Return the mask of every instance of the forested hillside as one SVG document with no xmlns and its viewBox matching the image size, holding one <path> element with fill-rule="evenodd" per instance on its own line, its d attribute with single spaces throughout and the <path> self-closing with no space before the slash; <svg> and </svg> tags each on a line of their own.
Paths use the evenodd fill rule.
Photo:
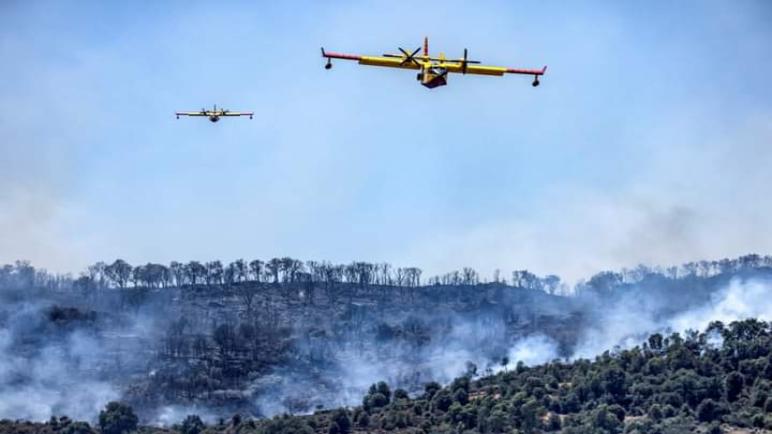
<svg viewBox="0 0 772 434">
<path fill-rule="evenodd" d="M 702 333 L 651 335 L 641 346 L 614 352 L 606 352 L 592 360 L 581 359 L 569 363 L 557 360 L 529 368 L 520 363 L 495 375 L 479 378 L 473 371 L 457 378 L 445 388 L 435 382 L 426 383 L 422 392 L 412 397 L 403 389 L 393 389 L 385 382 L 373 384 L 359 406 L 315 413 L 309 416 L 278 416 L 268 420 L 246 420 L 238 415 L 208 426 L 195 414 L 169 429 L 140 428 L 139 432 L 277 434 L 281 433 L 334 434 L 381 432 L 406 433 L 535 433 L 557 432 L 569 434 L 596 433 L 772 432 L 772 324 L 755 320 L 729 323 L 714 322 Z M 91 433 L 97 430 L 61 417 L 42 424 L 0 422 L 0 433 Z M 137 428 L 137 418 L 130 407 L 112 402 L 100 415 L 98 424 L 102 433 L 123 433 Z"/>
<path fill-rule="evenodd" d="M 362 406 L 347 410 L 338 410 L 303 418 L 279 418 L 260 423 L 255 431 L 261 433 L 296 432 L 342 433 L 357 432 L 450 433 L 538 433 L 542 432 L 581 433 L 681 433 L 702 430 L 708 432 L 772 432 L 772 324 L 755 320 L 730 323 L 713 322 L 703 333 L 652 335 L 640 346 L 616 352 L 606 352 L 592 360 L 579 360 L 569 363 L 558 361 L 532 367 L 519 364 L 494 376 L 475 379 L 473 375 L 458 377 L 447 388 L 430 382 L 421 394 L 412 399 L 401 389 L 392 390 L 386 383 L 374 384 L 364 398 Z"/>
<path fill-rule="evenodd" d="M 142 423 L 173 425 L 194 412 L 210 423 L 239 412 L 245 419 L 288 413 L 301 414 L 360 403 L 372 383 L 381 382 L 419 397 L 428 383 L 447 384 L 463 374 L 471 378 L 514 372 L 555 359 L 591 358 L 607 350 L 629 348 L 645 340 L 649 333 L 704 328 L 712 318 L 763 317 L 770 312 L 768 289 L 772 274 L 772 258 L 750 255 L 738 259 L 695 263 L 664 269 L 641 267 L 635 269 L 600 273 L 570 288 L 554 276 L 538 277 L 526 271 L 516 271 L 505 277 L 499 271 L 486 280 L 471 268 L 423 280 L 420 269 L 359 262 L 346 265 L 300 261 L 286 258 L 266 261 L 236 261 L 224 266 L 219 262 L 132 266 L 121 260 L 95 265 L 76 278 L 52 275 L 22 262 L 0 268 L 0 331 L 0 349 L 6 356 L 0 363 L 0 418 L 42 421 L 63 415 L 92 422 L 107 402 L 119 400 L 132 406 Z"/>
</svg>

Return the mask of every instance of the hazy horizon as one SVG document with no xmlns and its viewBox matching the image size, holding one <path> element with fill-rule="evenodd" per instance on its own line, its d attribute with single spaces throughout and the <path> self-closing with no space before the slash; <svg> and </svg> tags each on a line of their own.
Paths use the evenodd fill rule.
<svg viewBox="0 0 772 434">
<path fill-rule="evenodd" d="M 134 263 L 286 256 L 342 262 L 358 260 L 420 266 L 428 276 L 471 265 L 483 275 L 520 268 L 575 280 L 601 270 L 772 252 L 772 233 L 769 229 L 772 146 L 772 57 L 770 53 L 772 8 L 767 2 L 649 2 L 645 6 L 590 1 L 583 4 L 488 2 L 290 2 L 278 4 L 175 2 L 153 5 L 88 2 L 11 2 L 0 3 L 0 52 L 7 61 L 0 65 L 0 184 L 0 264 L 22 258 L 52 271 L 77 273 L 90 263 L 118 258 Z M 371 55 L 417 46 L 429 35 L 431 52 L 457 56 L 467 47 L 473 59 L 513 67 L 550 67 L 539 88 L 530 87 L 531 78 L 451 76 L 447 87 L 430 90 L 420 87 L 411 72 L 365 67 L 341 60 L 327 72 L 318 48 Z M 211 106 L 255 111 L 255 119 L 226 119 L 215 125 L 200 119 L 175 119 L 173 112 Z"/>
</svg>

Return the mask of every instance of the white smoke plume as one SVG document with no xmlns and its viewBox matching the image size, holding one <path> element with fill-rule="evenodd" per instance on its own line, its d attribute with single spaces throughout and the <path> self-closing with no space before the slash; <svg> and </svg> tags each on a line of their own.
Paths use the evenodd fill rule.
<svg viewBox="0 0 772 434">
<path fill-rule="evenodd" d="M 548 362 L 558 357 L 558 344 L 552 339 L 543 335 L 534 335 L 521 340 L 511 349 L 508 356 L 510 361 L 516 363 L 521 362 L 526 365 L 536 365 Z"/>
<path fill-rule="evenodd" d="M 746 319 L 753 318 L 765 321 L 772 321 L 772 285 L 767 281 L 760 281 L 756 280 L 742 281 L 734 278 L 726 288 L 712 295 L 711 302 L 700 308 L 683 313 L 672 319 L 669 323 L 669 328 L 675 331 L 694 330 L 704 330 L 713 321 L 720 321 L 724 323 Z"/>
<path fill-rule="evenodd" d="M 705 304 L 669 318 L 660 318 L 645 306 L 629 298 L 624 298 L 614 305 L 596 311 L 595 325 L 586 329 L 576 349 L 569 359 L 592 358 L 608 350 L 630 348 L 641 343 L 650 335 L 656 333 L 683 333 L 689 330 L 704 331 L 713 320 L 727 323 L 753 318 L 764 321 L 772 321 L 772 284 L 768 281 L 751 279 L 747 280 L 733 279 L 727 286 L 713 293 Z M 542 335 L 536 335 L 520 341 L 510 350 L 510 360 L 514 363 L 521 361 L 527 365 L 540 364 L 560 357 L 556 341 Z M 714 337 L 712 341 L 714 345 L 720 345 L 720 337 Z"/>
<path fill-rule="evenodd" d="M 103 355 L 101 346 L 94 338 L 83 333 L 74 332 L 58 343 L 52 340 L 33 350 L 34 354 L 20 352 L 17 341 L 29 337 L 25 331 L 34 333 L 35 330 L 23 330 L 40 324 L 37 315 L 41 313 L 36 307 L 25 306 L 6 320 L 7 327 L 0 329 L 0 380 L 0 418 L 33 420 L 40 421 L 55 416 L 66 415 L 74 419 L 91 421 L 105 404 L 120 397 L 119 389 L 113 382 L 99 379 L 94 373 Z"/>
</svg>

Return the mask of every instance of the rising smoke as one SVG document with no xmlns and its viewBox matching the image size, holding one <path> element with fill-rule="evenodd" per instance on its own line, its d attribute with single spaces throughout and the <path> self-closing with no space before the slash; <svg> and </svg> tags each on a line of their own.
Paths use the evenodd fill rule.
<svg viewBox="0 0 772 434">
<path fill-rule="evenodd" d="M 369 385 L 382 380 L 418 393 L 422 384 L 431 380 L 446 384 L 456 377 L 469 373 L 470 364 L 479 368 L 476 374 L 488 374 L 508 368 L 502 362 L 502 355 L 507 357 L 508 367 L 517 364 L 534 365 L 561 359 L 593 358 L 605 351 L 629 348 L 642 343 L 652 334 L 705 330 L 711 321 L 731 322 L 752 318 L 767 321 L 772 320 L 772 300 L 768 295 L 772 289 L 770 281 L 759 279 L 742 280 L 735 278 L 728 284 L 696 301 L 687 309 L 663 313 L 663 306 L 669 305 L 667 299 L 651 299 L 635 288 L 612 302 L 605 302 L 592 295 L 578 301 L 588 321 L 581 325 L 576 342 L 571 347 L 561 344 L 558 337 L 548 335 L 538 328 L 523 336 L 513 336 L 500 317 L 468 318 L 456 315 L 447 325 L 451 330 L 420 349 L 387 343 L 372 343 L 369 351 L 345 351 L 337 357 L 339 374 L 335 376 L 340 388 L 321 389 L 310 379 L 298 380 L 296 375 L 280 376 L 281 386 L 257 400 L 262 414 L 271 415 L 294 412 L 292 406 L 286 405 L 286 398 L 292 396 L 323 404 L 327 407 L 359 405 Z M 434 321 L 441 321 L 442 316 L 438 314 Z"/>
<path fill-rule="evenodd" d="M 83 420 L 92 420 L 105 403 L 120 397 L 119 387 L 108 379 L 101 379 L 97 372 L 105 357 L 104 348 L 94 336 L 83 330 L 68 331 L 52 330 L 47 326 L 44 306 L 19 303 L 4 311 L 3 326 L 0 332 L 0 378 L 0 417 L 12 419 L 45 420 L 54 415 L 64 415 Z"/>
<path fill-rule="evenodd" d="M 403 306 L 401 315 L 394 312 L 366 323 L 359 331 L 343 328 L 320 338 L 307 338 L 298 332 L 291 358 L 271 372 L 250 381 L 237 393 L 249 399 L 251 406 L 238 410 L 259 416 L 312 411 L 317 408 L 358 405 L 370 384 L 383 380 L 416 394 L 427 381 L 449 382 L 457 376 L 470 373 L 484 375 L 522 363 L 530 366 L 561 358 L 590 358 L 607 350 L 630 347 L 641 343 L 650 334 L 703 330 L 712 321 L 728 322 L 750 318 L 772 321 L 771 283 L 762 277 L 733 278 L 675 310 L 662 308 L 674 304 L 658 295 L 648 296 L 644 289 L 632 288 L 608 300 L 592 295 L 544 298 L 541 304 L 517 306 L 516 299 L 502 298 L 500 304 L 463 312 L 437 307 Z M 158 362 L 154 355 L 169 325 L 169 314 L 153 304 L 128 315 L 93 314 L 55 311 L 54 304 L 77 303 L 73 298 L 31 302 L 22 297 L 5 300 L 0 317 L 0 401 L 0 418 L 46 420 L 54 414 L 91 421 L 109 400 L 125 399 L 128 392 L 155 374 Z M 138 408 L 145 422 L 168 426 L 195 412 L 210 422 L 233 411 L 203 400 L 166 402 L 149 402 Z M 566 339 L 563 329 L 574 329 L 573 338 Z M 571 314 L 578 312 L 583 319 L 577 323 Z M 519 314 L 513 317 L 507 315 L 514 310 Z M 540 318 L 547 311 L 550 319 Z"/>
</svg>

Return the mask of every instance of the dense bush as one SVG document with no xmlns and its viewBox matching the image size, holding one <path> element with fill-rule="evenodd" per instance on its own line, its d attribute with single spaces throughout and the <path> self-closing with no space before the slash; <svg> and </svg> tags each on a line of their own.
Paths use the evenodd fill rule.
<svg viewBox="0 0 772 434">
<path fill-rule="evenodd" d="M 138 418 L 134 413 L 131 407 L 122 403 L 116 402 L 109 402 L 104 410 L 99 413 L 99 423 L 102 434 L 123 434 L 133 431 L 137 428 Z"/>
<path fill-rule="evenodd" d="M 203 422 L 198 415 L 188 415 L 184 420 L 181 425 L 179 430 L 181 434 L 199 434 L 204 430 L 205 426 Z"/>
</svg>

